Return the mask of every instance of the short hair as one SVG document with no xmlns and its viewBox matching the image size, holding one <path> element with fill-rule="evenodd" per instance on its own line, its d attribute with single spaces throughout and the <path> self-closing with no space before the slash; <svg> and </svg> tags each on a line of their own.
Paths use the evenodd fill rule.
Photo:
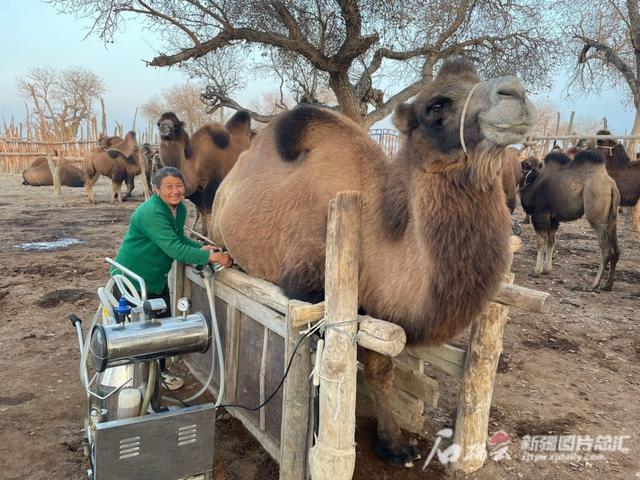
<svg viewBox="0 0 640 480">
<path fill-rule="evenodd" d="M 164 167 L 159 169 L 153 174 L 152 181 L 152 185 L 156 188 L 160 188 L 163 179 L 169 176 L 178 178 L 185 184 L 184 177 L 182 173 L 178 168 L 174 167 Z"/>
</svg>

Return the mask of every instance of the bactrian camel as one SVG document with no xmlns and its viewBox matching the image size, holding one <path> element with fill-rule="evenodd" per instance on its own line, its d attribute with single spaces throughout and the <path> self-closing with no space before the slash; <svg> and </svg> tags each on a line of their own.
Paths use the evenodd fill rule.
<svg viewBox="0 0 640 480">
<path fill-rule="evenodd" d="M 329 201 L 342 191 L 361 191 L 362 200 L 362 223 L 360 257 L 359 302 L 367 314 L 399 324 L 405 329 L 409 344 L 441 344 L 463 331 L 478 316 L 496 291 L 508 267 L 511 223 L 499 175 L 506 146 L 521 141 L 536 119 L 536 113 L 520 82 L 512 76 L 481 82 L 472 64 L 463 60 L 445 62 L 435 79 L 425 86 L 412 104 L 399 105 L 394 114 L 394 123 L 405 139 L 398 155 L 390 164 L 377 144 L 355 122 L 329 109 L 303 105 L 278 116 L 258 135 L 222 183 L 213 205 L 212 225 L 213 237 L 226 246 L 236 261 L 248 273 L 278 284 L 287 296 L 314 302 L 323 298 L 326 224 Z M 392 465 L 404 465 L 416 457 L 416 449 L 407 441 L 392 416 L 390 403 L 394 374 L 391 358 L 367 350 L 364 358 L 366 379 L 375 393 L 378 422 L 376 452 Z"/>
<path fill-rule="evenodd" d="M 163 166 L 174 166 L 181 170 L 185 178 L 186 196 L 196 206 L 198 215 L 202 217 L 203 234 L 207 236 L 207 229 L 213 200 L 220 183 L 234 165 L 241 152 L 249 148 L 251 142 L 252 132 L 250 126 L 251 117 L 246 111 L 238 111 L 223 125 L 219 123 L 206 124 L 197 130 L 190 138 L 185 130 L 184 125 L 173 112 L 165 112 L 158 122 L 160 137 L 160 160 Z"/>
<path fill-rule="evenodd" d="M 559 152 L 551 152 L 545 157 L 543 170 L 531 170 L 523 179 L 521 190 L 521 201 L 525 212 L 531 216 L 532 224 L 535 230 L 538 250 L 536 266 L 534 272 L 538 274 L 551 272 L 553 251 L 556 238 L 556 233 L 560 223 L 579 219 L 584 215 L 597 235 L 601 253 L 601 263 L 592 286 L 593 290 L 600 286 L 605 269 L 609 265 L 609 274 L 603 289 L 610 290 L 613 286 L 615 270 L 619 255 L 616 226 L 617 212 L 620 201 L 620 195 L 614 181 L 607 173 L 602 155 L 595 150 L 578 150 L 572 162 L 566 154 Z"/>
</svg>

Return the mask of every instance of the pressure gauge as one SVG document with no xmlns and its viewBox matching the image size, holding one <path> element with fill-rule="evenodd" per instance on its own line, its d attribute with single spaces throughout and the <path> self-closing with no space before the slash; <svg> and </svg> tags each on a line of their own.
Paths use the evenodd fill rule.
<svg viewBox="0 0 640 480">
<path fill-rule="evenodd" d="M 177 307 L 180 312 L 185 313 L 189 310 L 190 304 L 190 302 L 188 298 L 184 297 L 177 300 Z"/>
</svg>

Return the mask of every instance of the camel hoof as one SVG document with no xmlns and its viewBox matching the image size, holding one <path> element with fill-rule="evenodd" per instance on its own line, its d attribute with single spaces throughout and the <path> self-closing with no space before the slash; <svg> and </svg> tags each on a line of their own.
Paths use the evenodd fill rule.
<svg viewBox="0 0 640 480">
<path fill-rule="evenodd" d="M 602 287 L 602 291 L 606 291 L 608 292 L 612 291 L 612 284 L 606 284 L 606 285 Z"/>
<path fill-rule="evenodd" d="M 392 466 L 401 468 L 413 466 L 413 461 L 419 457 L 419 453 L 415 446 L 411 445 L 403 436 L 399 439 L 394 439 L 390 441 L 386 441 L 381 439 L 377 439 L 375 447 L 376 454 L 386 463 Z"/>
</svg>

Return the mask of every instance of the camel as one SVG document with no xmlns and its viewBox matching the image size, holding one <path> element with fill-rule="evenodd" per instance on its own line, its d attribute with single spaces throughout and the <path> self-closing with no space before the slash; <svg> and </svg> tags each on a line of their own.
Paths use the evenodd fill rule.
<svg viewBox="0 0 640 480">
<path fill-rule="evenodd" d="M 98 139 L 98 142 L 99 146 L 105 149 L 109 149 L 112 145 L 122 142 L 122 137 L 116 135 L 112 136 L 108 136 L 104 134 L 101 134 Z"/>
<path fill-rule="evenodd" d="M 503 189 L 506 197 L 507 206 L 512 214 L 515 209 L 518 190 L 522 170 L 519 158 L 519 153 L 517 149 L 511 147 L 506 150 L 501 170 L 501 176 Z"/>
<path fill-rule="evenodd" d="M 521 201 L 526 213 L 530 215 L 535 230 L 538 250 L 534 274 L 549 273 L 552 268 L 552 259 L 557 230 L 560 223 L 579 219 L 584 215 L 597 235 L 602 259 L 592 289 L 599 289 L 605 269 L 609 265 L 609 274 L 603 290 L 612 290 L 616 265 L 620 255 L 618 246 L 616 224 L 620 195 L 614 181 L 607 173 L 602 155 L 594 150 L 579 150 L 572 162 L 567 155 L 560 152 L 551 152 L 545 157 L 543 170 L 531 170 L 523 179 L 521 187 Z"/>
<path fill-rule="evenodd" d="M 160 157 L 159 150 L 160 149 L 152 147 L 152 145 L 148 143 L 144 143 L 141 148 L 142 157 L 144 161 L 145 169 L 146 176 L 149 190 L 152 190 L 151 182 L 153 174 L 159 169 L 163 167 Z"/>
<path fill-rule="evenodd" d="M 598 149 L 604 153 L 607 172 L 612 177 L 616 184 L 620 193 L 620 207 L 631 207 L 635 206 L 640 198 L 640 162 L 636 161 L 631 161 L 625 150 L 624 146 L 614 139 L 598 139 L 596 143 Z M 611 135 L 608 130 L 599 130 L 596 135 Z"/>
<path fill-rule="evenodd" d="M 186 197 L 196 205 L 198 215 L 202 218 L 203 234 L 207 236 L 207 229 L 213 201 L 221 181 L 232 168 L 241 152 L 249 148 L 253 134 L 250 123 L 251 117 L 246 111 L 238 111 L 223 125 L 219 123 L 207 124 L 199 128 L 190 139 L 181 120 L 172 112 L 165 112 L 157 123 L 160 134 L 160 159 L 163 166 L 173 166 L 179 168 L 185 177 Z"/>
<path fill-rule="evenodd" d="M 101 174 L 108 177 L 112 180 L 112 191 L 111 202 L 127 200 L 134 188 L 134 177 L 141 173 L 140 161 L 135 132 L 130 130 L 122 141 L 115 143 L 109 148 L 96 147 L 85 153 L 83 161 L 83 167 L 85 174 L 85 187 L 90 203 L 96 203 L 93 186 Z M 120 192 L 123 182 L 127 183 L 127 193 L 123 197 Z"/>
<path fill-rule="evenodd" d="M 523 176 L 527 175 L 529 171 L 535 170 L 539 170 L 543 167 L 543 163 L 535 156 L 530 156 L 521 161 L 521 173 L 519 183 L 519 185 L 522 180 Z M 525 217 L 521 223 L 530 224 L 530 215 L 525 212 Z"/>
<path fill-rule="evenodd" d="M 46 157 L 37 157 L 26 170 L 22 172 L 23 180 L 23 185 L 40 186 L 53 186 L 53 176 Z M 69 162 L 65 159 L 60 159 L 60 177 L 61 185 L 72 187 L 80 187 L 84 186 L 84 172 Z"/>
<path fill-rule="evenodd" d="M 223 181 L 215 199 L 210 229 L 213 240 L 226 247 L 239 266 L 250 274 L 276 283 L 288 297 L 314 302 L 323 299 L 327 211 L 329 202 L 340 191 L 354 190 L 362 192 L 362 223 L 359 269 L 359 301 L 362 309 L 372 316 L 397 323 L 405 329 L 408 344 L 440 344 L 459 334 L 477 317 L 495 293 L 508 268 L 511 222 L 499 175 L 506 146 L 521 141 L 536 119 L 536 111 L 515 76 L 481 82 L 472 63 L 461 59 L 444 63 L 435 79 L 423 87 L 413 103 L 397 106 L 393 120 L 405 141 L 394 161 L 388 161 L 379 145 L 357 124 L 334 110 L 304 105 L 279 115 L 262 130 Z M 376 451 L 385 462 L 399 466 L 412 462 L 417 450 L 407 441 L 391 414 L 391 388 L 394 376 L 391 358 L 367 350 L 364 358 L 366 378 L 375 395 L 378 421 Z"/>
</svg>

